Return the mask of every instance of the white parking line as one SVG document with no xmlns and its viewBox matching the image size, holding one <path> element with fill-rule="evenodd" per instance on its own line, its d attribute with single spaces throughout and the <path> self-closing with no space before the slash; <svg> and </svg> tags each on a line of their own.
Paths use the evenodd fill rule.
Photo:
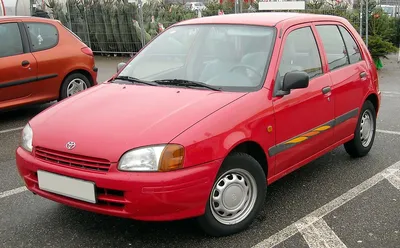
<svg viewBox="0 0 400 248">
<path fill-rule="evenodd" d="M 8 191 L 2 192 L 0 192 L 0 199 L 3 198 L 10 196 L 26 191 L 28 189 L 24 186 L 22 187 L 16 188 Z"/>
<path fill-rule="evenodd" d="M 400 135 L 400 132 L 395 131 L 383 130 L 377 129 L 376 132 L 388 134 L 391 134 Z"/>
<path fill-rule="evenodd" d="M 400 170 L 393 169 L 389 169 L 387 174 L 384 175 L 389 182 L 395 187 L 399 190 L 400 190 Z"/>
<path fill-rule="evenodd" d="M 4 130 L 0 130 L 0 134 L 11 132 L 16 131 L 22 130 L 24 127 L 19 127 L 17 128 L 8 129 Z"/>
<path fill-rule="evenodd" d="M 323 219 L 318 219 L 314 217 L 309 218 L 306 223 L 295 223 L 299 231 L 303 236 L 305 240 L 310 248 L 346 248 L 346 246 L 328 225 Z"/>
<path fill-rule="evenodd" d="M 381 91 L 382 94 L 391 94 L 400 95 L 400 92 L 390 91 Z"/>
<path fill-rule="evenodd" d="M 252 247 L 255 248 L 262 248 L 273 247 L 288 239 L 294 235 L 299 232 L 297 227 L 304 223 L 313 224 L 312 220 L 313 221 L 317 221 L 356 197 L 367 190 L 371 188 L 378 183 L 387 178 L 388 175 L 393 175 L 394 172 L 400 170 L 400 160 L 398 162 L 390 166 L 384 170 L 376 174 L 372 177 L 361 183 L 340 196 L 321 207 L 298 221 L 295 222 L 261 242 Z"/>
</svg>

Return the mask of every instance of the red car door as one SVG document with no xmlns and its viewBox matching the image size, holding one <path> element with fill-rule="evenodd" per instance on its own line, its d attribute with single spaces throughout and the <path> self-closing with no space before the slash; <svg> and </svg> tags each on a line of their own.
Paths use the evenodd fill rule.
<svg viewBox="0 0 400 248">
<path fill-rule="evenodd" d="M 334 139 L 337 143 L 353 134 L 356 127 L 359 113 L 364 97 L 368 91 L 368 87 L 371 76 L 368 71 L 367 63 L 361 55 L 359 47 L 349 32 L 344 26 L 334 23 L 317 23 L 316 29 L 322 43 L 322 49 L 327 57 L 328 69 L 330 77 L 332 81 L 332 93 L 334 101 L 334 111 L 336 119 L 334 131 Z"/>
<path fill-rule="evenodd" d="M 0 49 L 0 102 L 3 103 L 7 101 L 16 100 L 27 97 L 32 93 L 33 85 L 36 80 L 37 72 L 37 64 L 35 59 L 29 51 L 26 35 L 23 31 L 22 27 L 19 22 L 13 22 L 4 22 L 0 23 L 0 38 L 1 42 Z"/>
<path fill-rule="evenodd" d="M 310 78 L 309 85 L 307 88 L 292 90 L 289 94 L 282 97 L 273 97 L 273 103 L 275 114 L 275 122 L 276 145 L 269 150 L 269 156 L 275 156 L 276 166 L 275 174 L 283 175 L 280 173 L 286 174 L 295 169 L 301 163 L 317 154 L 331 145 L 333 138 L 333 132 L 332 125 L 334 118 L 334 103 L 332 99 L 330 75 L 324 74 L 323 65 L 324 58 L 320 56 L 316 39 L 314 35 L 315 31 L 311 25 L 298 25 L 287 30 L 283 38 L 280 54 L 280 58 L 278 70 L 274 88 L 274 92 L 280 91 L 285 73 L 292 71 L 299 70 L 307 72 Z"/>
</svg>

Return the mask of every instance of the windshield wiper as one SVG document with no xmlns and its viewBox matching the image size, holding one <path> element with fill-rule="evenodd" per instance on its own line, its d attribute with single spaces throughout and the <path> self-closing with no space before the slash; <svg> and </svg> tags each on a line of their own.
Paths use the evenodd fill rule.
<svg viewBox="0 0 400 248">
<path fill-rule="evenodd" d="M 141 80 L 137 78 L 128 76 L 119 76 L 113 79 L 115 80 L 119 80 L 128 81 L 134 83 L 139 83 L 153 86 L 157 86 L 157 84 L 152 82 Z"/>
<path fill-rule="evenodd" d="M 201 82 L 187 80 L 181 79 L 165 79 L 161 80 L 156 80 L 152 81 L 155 82 L 159 84 L 174 85 L 180 86 L 184 86 L 191 87 L 189 86 L 196 87 L 201 87 L 210 89 L 216 91 L 220 91 L 222 90 L 218 88 Z"/>
</svg>

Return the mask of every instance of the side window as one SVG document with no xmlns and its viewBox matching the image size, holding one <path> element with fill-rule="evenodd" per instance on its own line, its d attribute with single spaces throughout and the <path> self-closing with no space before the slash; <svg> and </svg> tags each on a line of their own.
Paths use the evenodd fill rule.
<svg viewBox="0 0 400 248">
<path fill-rule="evenodd" d="M 28 29 L 28 33 L 30 37 L 32 45 L 33 51 L 34 52 L 36 52 L 46 50 L 55 47 L 58 43 L 58 31 L 56 27 L 50 24 L 44 23 L 36 23 L 30 22 L 32 23 L 26 23 L 26 25 Z"/>
<path fill-rule="evenodd" d="M 341 35 L 337 26 L 335 25 L 318 25 L 316 28 L 321 38 L 327 57 L 329 68 L 331 70 L 345 66 L 349 64 L 349 60 L 347 54 L 346 48 Z"/>
<path fill-rule="evenodd" d="M 5 57 L 17 55 L 22 54 L 24 53 L 23 48 L 22 40 L 19 28 L 17 23 L 3 23 L 5 24 L 0 24 L 0 57 Z"/>
<path fill-rule="evenodd" d="M 356 63 L 362 60 L 359 48 L 357 45 L 357 44 L 353 38 L 346 29 L 340 26 L 339 27 L 339 28 L 345 42 L 345 43 L 350 61 L 351 64 Z"/>
<path fill-rule="evenodd" d="M 311 28 L 309 27 L 303 27 L 305 28 L 300 28 L 293 31 L 287 36 L 284 46 L 283 52 L 280 63 L 277 80 L 278 88 L 282 85 L 284 75 L 289 72 L 298 70 L 303 71 L 309 73 L 310 79 L 322 74 L 322 65 L 320 56 L 316 41 Z"/>
</svg>

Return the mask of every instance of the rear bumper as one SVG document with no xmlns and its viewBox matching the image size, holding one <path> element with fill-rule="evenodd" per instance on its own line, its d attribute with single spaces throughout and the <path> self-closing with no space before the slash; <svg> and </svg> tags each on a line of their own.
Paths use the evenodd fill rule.
<svg viewBox="0 0 400 248">
<path fill-rule="evenodd" d="M 91 74 L 93 81 L 93 86 L 98 85 L 97 77 L 98 75 L 98 69 L 99 71 L 98 67 L 94 66 L 92 69 Z"/>
<path fill-rule="evenodd" d="M 67 205 L 96 213 L 148 221 L 160 221 L 184 219 L 202 215 L 205 211 L 206 204 L 216 175 L 222 161 L 218 160 L 201 165 L 188 168 L 177 171 L 164 173 L 131 173 L 115 171 L 107 172 L 95 172 L 82 170 L 49 163 L 37 159 L 29 153 L 19 147 L 16 152 L 16 161 L 18 170 L 26 185 L 29 190 L 45 198 Z M 97 200 L 96 204 L 89 203 L 41 190 L 38 185 L 37 170 L 42 170 L 70 177 L 94 182 L 96 186 Z"/>
</svg>

